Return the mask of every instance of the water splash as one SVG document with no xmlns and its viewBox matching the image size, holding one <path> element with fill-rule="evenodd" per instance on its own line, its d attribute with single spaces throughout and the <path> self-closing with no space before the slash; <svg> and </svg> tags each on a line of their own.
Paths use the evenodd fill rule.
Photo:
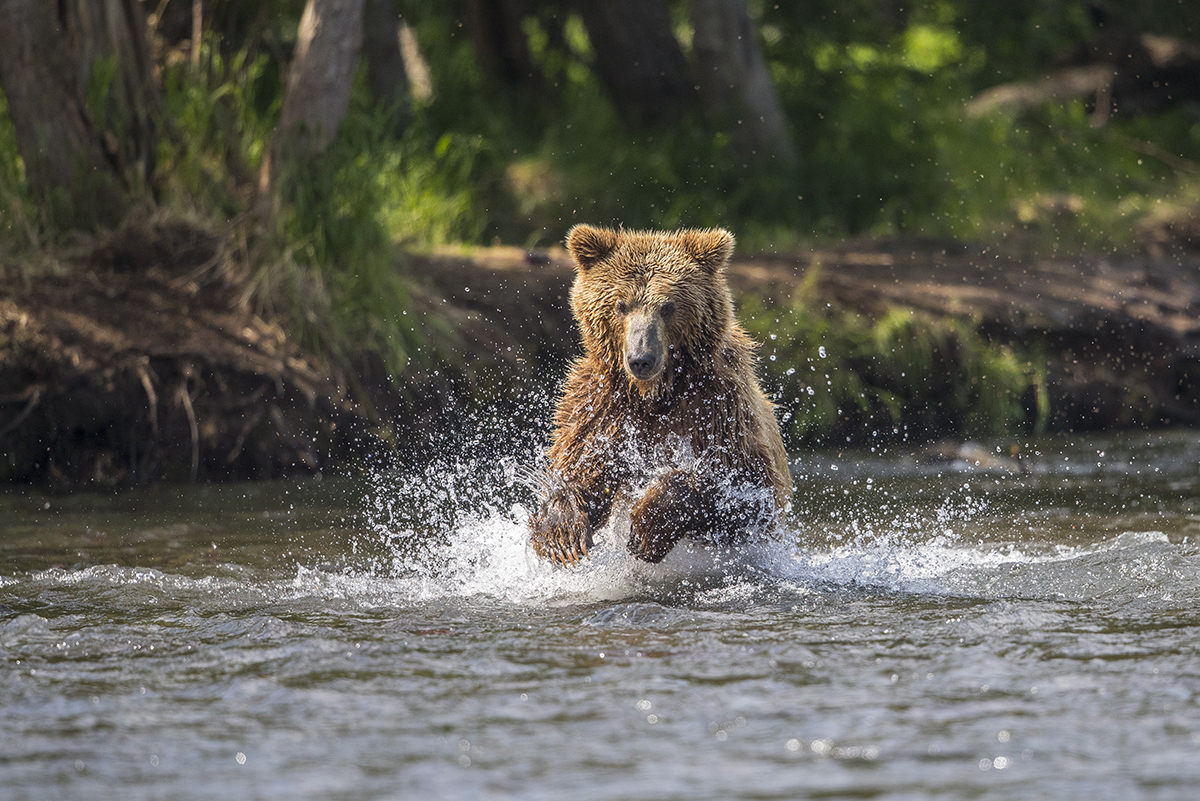
<svg viewBox="0 0 1200 801">
<path fill-rule="evenodd" d="M 685 539 L 660 565 L 645 564 L 625 552 L 629 518 L 618 514 L 598 533 L 590 558 L 577 568 L 564 569 L 540 560 L 528 545 L 530 509 L 536 501 L 536 471 L 525 468 L 531 461 L 505 457 L 489 462 L 471 458 L 411 475 L 381 478 L 372 489 L 363 545 L 373 544 L 375 556 L 368 572 L 392 578 L 395 592 L 411 600 L 470 599 L 539 606 L 600 603 L 643 598 L 676 600 L 682 603 L 737 603 L 740 592 L 760 599 L 773 588 L 788 593 L 861 591 L 991 598 L 1014 597 L 1076 598 L 1105 592 L 1107 587 L 1129 587 L 1120 563 L 1144 561 L 1141 578 L 1153 581 L 1159 568 L 1172 574 L 1180 550 L 1161 532 L 1131 532 L 1089 544 L 1068 546 L 1038 539 L 1019 529 L 1019 519 L 1003 518 L 1011 537 L 976 542 L 963 532 L 992 512 L 971 482 L 962 482 L 930 508 L 882 517 L 860 514 L 844 519 L 836 536 L 829 536 L 829 525 L 819 539 L 801 521 L 793 520 L 779 540 L 751 543 L 732 550 L 715 549 Z"/>
<path fill-rule="evenodd" d="M 779 539 L 720 551 L 685 540 L 659 565 L 646 564 L 627 554 L 628 519 L 619 515 L 599 533 L 589 560 L 568 570 L 540 561 L 528 546 L 528 520 L 536 501 L 541 442 L 532 434 L 502 450 L 466 442 L 424 468 L 377 475 L 366 485 L 336 490 L 326 501 L 310 499 L 325 515 L 294 512 L 290 496 L 283 512 L 251 513 L 246 505 L 227 505 L 234 518 L 196 519 L 196 510 L 182 510 L 188 526 L 149 525 L 131 517 L 125 539 L 138 545 L 134 567 L 118 567 L 97 559 L 128 560 L 132 552 L 111 535 L 103 536 L 89 563 L 0 578 L 0 588 L 68 609 L 81 609 L 97 597 L 113 605 L 163 609 L 269 607 L 276 603 L 318 609 L 380 610 L 421 603 L 510 604 L 526 607 L 653 602 L 693 609 L 719 603 L 734 608 L 808 594 L 894 593 L 972 598 L 1121 599 L 1200 599 L 1195 537 L 1193 445 L 1184 459 L 1135 457 L 1105 443 L 1103 457 L 1148 467 L 1095 487 L 1081 484 L 1067 466 L 1085 461 L 1073 451 L 1011 477 L 930 473 L 931 467 L 897 460 L 888 464 L 810 461 L 798 484 L 798 505 Z"/>
</svg>

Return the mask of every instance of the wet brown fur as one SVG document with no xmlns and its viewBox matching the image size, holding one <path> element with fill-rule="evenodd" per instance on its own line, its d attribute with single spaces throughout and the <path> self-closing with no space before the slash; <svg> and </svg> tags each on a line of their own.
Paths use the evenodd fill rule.
<svg viewBox="0 0 1200 801">
<path fill-rule="evenodd" d="M 742 536 L 747 529 L 771 524 L 790 501 L 792 486 L 786 455 L 773 407 L 755 379 L 756 345 L 736 322 L 723 270 L 733 249 L 733 236 L 722 230 L 684 230 L 671 233 L 618 231 L 578 225 L 568 235 L 567 246 L 578 267 L 570 302 L 581 331 L 586 354 L 572 366 L 555 417 L 555 433 L 548 453 L 549 476 L 545 499 L 531 521 L 531 545 L 540 556 L 567 566 L 586 556 L 596 530 L 605 524 L 616 500 L 655 475 L 648 488 L 632 506 L 629 551 L 649 562 L 661 561 L 682 536 L 728 542 Z M 663 331 L 666 368 L 652 380 L 638 381 L 626 366 L 626 319 L 632 311 L 651 316 Z M 646 465 L 683 441 L 697 458 L 667 470 L 648 470 Z M 722 490 L 730 484 L 762 489 L 760 502 L 731 500 Z M 628 459 L 631 446 L 642 458 Z"/>
</svg>

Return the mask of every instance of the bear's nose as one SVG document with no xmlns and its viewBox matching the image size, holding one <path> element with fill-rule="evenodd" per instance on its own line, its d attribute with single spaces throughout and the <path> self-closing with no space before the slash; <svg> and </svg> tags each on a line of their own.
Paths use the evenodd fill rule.
<svg viewBox="0 0 1200 801">
<path fill-rule="evenodd" d="M 644 353 L 632 354 L 628 357 L 627 361 L 630 372 L 636 377 L 643 380 L 650 377 L 653 373 L 656 361 L 654 354 L 646 352 Z"/>
<path fill-rule="evenodd" d="M 659 328 L 659 323 L 653 316 L 645 312 L 639 313 L 630 314 L 626 333 L 625 348 L 626 369 L 638 381 L 648 381 L 654 379 L 663 369 L 663 341 Z"/>
</svg>

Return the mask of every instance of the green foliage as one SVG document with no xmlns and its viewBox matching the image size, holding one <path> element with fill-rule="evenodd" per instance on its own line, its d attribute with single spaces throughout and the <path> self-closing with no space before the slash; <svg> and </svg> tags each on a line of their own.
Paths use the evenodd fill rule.
<svg viewBox="0 0 1200 801">
<path fill-rule="evenodd" d="M 158 183 L 163 202 L 233 221 L 251 241 L 252 269 L 241 296 L 265 314 L 283 316 L 293 334 L 308 346 L 345 364 L 366 349 L 378 353 L 392 376 L 398 376 L 421 339 L 407 315 L 411 302 L 398 270 L 398 245 L 419 247 L 475 240 L 481 236 L 484 216 L 478 212 L 480 186 L 487 185 L 489 156 L 482 136 L 434 130 L 429 114 L 420 116 L 396 139 L 394 117 L 372 105 L 361 79 L 356 83 L 351 107 L 335 141 L 324 154 L 300 163 L 288 162 L 277 182 L 281 203 L 271 230 L 261 230 L 248 213 L 280 109 L 281 67 L 264 53 L 225 52 L 216 36 L 206 38 L 199 69 L 188 63 L 175 64 L 164 73 L 165 103 L 173 134 L 160 145 Z"/>
<path fill-rule="evenodd" d="M 120 127 L 123 120 L 122 115 L 112 114 L 110 120 L 110 106 L 113 101 L 112 94 L 114 80 L 118 78 L 118 60 L 110 55 L 95 57 L 88 73 L 85 88 L 85 100 L 89 115 L 103 127 L 115 126 L 117 135 L 124 134 Z"/>
<path fill-rule="evenodd" d="M 1195 36 L 1199 16 L 1190 4 L 1015 0 L 1008 4 L 928 0 L 902 5 L 865 0 L 815 0 L 801 4 L 748 2 L 801 160 L 796 169 L 738 159 L 727 135 L 696 112 L 655 131 L 632 131 L 623 126 L 593 68 L 596 56 L 580 17 L 561 4 L 531 3 L 522 29 L 534 72 L 516 86 L 502 85 L 482 69 L 459 3 L 401 0 L 397 7 L 415 28 L 433 82 L 433 96 L 415 103 L 404 125 L 374 106 L 361 79 L 338 137 L 327 153 L 284 174 L 275 230 L 253 231 L 247 216 L 277 119 L 302 0 L 275 0 L 260 5 L 214 0 L 199 63 L 165 59 L 163 123 L 153 184 L 161 203 L 232 223 L 257 257 L 246 300 L 288 316 L 304 340 L 341 359 L 364 346 L 376 348 L 396 372 L 415 347 L 395 249 L 495 241 L 550 244 L 578 220 L 639 227 L 726 226 L 737 232 L 743 251 L 792 245 L 820 238 L 905 232 L 1011 241 L 1060 249 L 1128 245 L 1146 218 L 1196 203 L 1200 181 L 1187 173 L 1200 159 L 1200 118 L 1191 110 L 1098 122 L 1081 101 L 970 118 L 965 102 L 998 82 L 1039 77 L 1062 57 L 1084 55 L 1107 28 Z M 781 394 L 794 399 L 792 431 L 806 438 L 837 429 L 847 414 L 894 425 L 940 425 L 953 411 L 981 431 L 1028 418 L 1022 402 L 1040 381 L 1019 357 L 981 339 L 973 330 L 899 312 L 871 322 L 797 305 L 758 310 L 784 328 L 790 350 L 774 354 L 798 372 L 778 375 Z M 36 242 L 39 234 L 24 190 L 12 127 L 0 109 L 0 236 Z M 88 104 L 97 115 L 107 106 L 113 63 L 100 59 L 88 85 Z M 685 52 L 690 46 L 688 3 L 669 2 Z M 801 384 L 802 364 L 831 377 Z M 822 344 L 828 356 L 807 362 Z"/>
<path fill-rule="evenodd" d="M 738 160 L 726 137 L 698 115 L 682 117 L 664 129 L 632 133 L 622 126 L 591 65 L 595 57 L 580 18 L 543 10 L 523 25 L 536 70 L 526 86 L 498 86 L 480 71 L 470 38 L 451 8 L 426 2 L 406 2 L 433 72 L 437 96 L 416 114 L 417 126 L 472 144 L 474 182 L 439 188 L 437 198 L 455 198 L 450 214 L 469 218 L 478 241 L 554 242 L 576 220 L 637 226 L 723 225 L 735 229 L 745 249 L 764 248 L 845 235 L 906 232 L 988 239 L 1018 238 L 1043 248 L 1111 247 L 1131 243 L 1138 220 L 1155 197 L 1184 191 L 1182 176 L 1145 154 L 1144 144 L 1195 160 L 1200 157 L 1194 111 L 1155 116 L 1148 121 L 1115 119 L 1096 129 L 1081 103 L 972 120 L 964 113 L 967 100 L 999 81 L 1038 77 L 1062 55 L 1084 49 L 1097 36 L 1099 12 L 1124 21 L 1128 12 L 1074 0 L 1006 6 L 932 0 L 901 8 L 868 1 L 756 5 L 764 52 L 802 158 L 798 171 Z M 683 42 L 689 38 L 687 9 L 675 8 Z M 420 172 L 430 162 L 410 159 L 408 171 Z"/>
<path fill-rule="evenodd" d="M 270 146 L 270 139 L 281 102 L 279 75 L 267 54 L 253 55 L 246 49 L 225 55 L 214 36 L 203 40 L 201 59 L 197 67 L 185 62 L 169 66 L 163 74 L 165 117 L 170 122 L 169 135 L 160 139 L 157 180 L 164 203 L 195 207 L 226 219 L 243 212 L 254 188 L 258 169 Z"/>
<path fill-rule="evenodd" d="M 324 155 L 291 167 L 279 180 L 282 205 L 270 229 L 262 229 L 250 211 L 258 174 L 269 151 L 280 102 L 278 69 L 266 55 L 240 51 L 227 56 L 215 37 L 207 38 L 198 69 L 186 62 L 169 68 L 164 76 L 165 104 L 174 129 L 159 150 L 159 188 L 164 203 L 230 220 L 249 242 L 250 274 L 243 277 L 242 299 L 267 315 L 289 320 L 291 333 L 312 349 L 346 365 L 364 350 L 376 351 L 394 376 L 402 372 L 414 342 L 413 326 L 405 324 L 408 293 L 396 270 L 396 254 L 381 218 L 382 196 L 376 166 L 387 122 L 360 111 L 350 116 L 344 133 Z"/>
<path fill-rule="evenodd" d="M 1111 117 L 1099 127 L 1080 101 L 972 120 L 964 111 L 968 99 L 1001 81 L 1042 77 L 1063 55 L 1085 52 L 1100 32 L 1101 19 L 1130 23 L 1133 30 L 1153 29 L 1152 20 L 1133 20 L 1126 9 L 1064 0 L 1056 3 L 972 4 L 939 0 L 918 3 L 903 11 L 864 0 L 857 3 L 824 3 L 763 7 L 765 49 L 782 99 L 806 153 L 802 184 L 805 203 L 796 219 L 818 235 L 912 232 L 994 240 L 1015 237 L 1041 248 L 1120 247 L 1132 243 L 1139 215 L 1156 198 L 1185 191 L 1189 177 L 1145 153 L 1165 152 L 1193 160 L 1200 158 L 1199 120 L 1193 109 L 1130 119 Z M 1200 18 L 1192 11 L 1182 21 L 1191 20 L 1193 36 Z"/>
<path fill-rule="evenodd" d="M 388 236 L 412 248 L 458 241 L 556 242 L 575 220 L 636 226 L 727 225 L 750 250 L 842 235 L 912 232 L 991 239 L 1011 237 L 1057 247 L 1118 246 L 1131 242 L 1138 220 L 1159 198 L 1186 190 L 1177 168 L 1146 154 L 1161 151 L 1194 161 L 1200 158 L 1196 113 L 1185 111 L 1134 120 L 1112 119 L 1098 129 L 1081 103 L 969 119 L 964 102 L 999 81 L 1037 77 L 1064 55 L 1083 53 L 1107 26 L 1170 33 L 1196 25 L 1196 14 L 1159 1 L 1134 8 L 1082 0 L 982 4 L 951 0 L 924 0 L 904 7 L 864 0 L 777 4 L 751 2 L 766 57 L 802 159 L 798 171 L 738 160 L 727 137 L 696 113 L 655 131 L 632 132 L 623 127 L 593 69 L 595 55 L 580 17 L 551 4 L 532 4 L 522 30 L 535 71 L 524 84 L 506 87 L 484 73 L 457 5 L 405 0 L 398 6 L 413 25 L 433 78 L 434 96 L 416 106 L 400 137 L 392 137 L 361 93 L 345 124 L 361 142 L 364 128 L 378 127 L 370 147 L 357 153 Z M 186 62 L 164 68 L 169 135 L 160 148 L 157 182 L 166 199 L 232 218 L 244 209 L 278 113 L 288 50 L 293 45 L 300 0 L 273 0 L 256 11 L 241 3 L 215 2 L 212 23 L 233 39 L 206 38 L 199 74 Z M 671 4 L 685 51 L 690 47 L 689 10 L 680 2 Z M 103 60 L 88 87 L 93 105 L 103 106 Z"/>
<path fill-rule="evenodd" d="M 19 152 L 14 128 L 7 112 L 7 101 L 0 91 L 0 243 L 10 246 L 23 246 L 36 247 L 40 239 L 39 232 L 33 222 L 36 218 L 36 210 L 30 200 L 24 181 L 24 168 Z"/>
<path fill-rule="evenodd" d="M 1194 172 L 1180 171 L 1163 157 L 1178 164 L 1170 154 L 1195 151 L 1200 138 L 1200 122 L 1193 113 L 1178 110 L 1145 118 L 1108 120 L 1104 127 L 1096 127 L 1082 102 L 1077 101 L 1018 114 L 997 112 L 988 117 L 966 123 L 948 133 L 943 146 L 953 201 L 944 205 L 929 228 L 955 236 L 1026 240 L 1042 249 L 1071 252 L 1090 247 L 1127 247 L 1135 243 L 1140 223 L 1162 199 L 1184 192 L 1195 180 Z"/>
<path fill-rule="evenodd" d="M 478 189 L 486 177 L 479 175 L 480 165 L 487 161 L 482 137 L 450 133 L 443 134 L 434 140 L 423 129 L 410 129 L 402 139 L 385 147 L 376 162 L 370 165 L 374 174 L 370 178 L 379 194 L 377 203 L 380 220 L 391 240 L 408 245 L 425 246 L 478 241 L 483 232 L 484 218 L 477 207 Z"/>
<path fill-rule="evenodd" d="M 369 113 L 361 108 L 349 116 L 335 141 L 324 153 L 301 162 L 287 161 L 276 183 L 282 202 L 269 252 L 282 253 L 279 258 L 262 262 L 255 280 L 259 302 L 280 304 L 304 344 L 347 364 L 366 350 L 378 354 L 393 378 L 398 377 L 421 339 L 406 316 L 410 303 L 406 285 L 399 274 L 394 232 L 389 229 L 390 210 L 396 198 L 395 174 L 380 171 L 379 166 L 395 156 L 397 146 L 389 137 L 390 123 L 385 112 Z"/>
<path fill-rule="evenodd" d="M 912 438 L 988 436 L 1042 428 L 1047 415 L 1042 360 L 988 340 L 967 322 L 933 318 L 910 309 L 892 308 L 876 320 L 837 309 L 816 309 L 807 301 L 802 287 L 793 302 L 778 304 L 752 297 L 745 300 L 739 316 L 747 330 L 761 343 L 766 384 L 781 410 L 790 446 L 840 441 L 842 437 L 869 432 L 887 442 Z"/>
<path fill-rule="evenodd" d="M 421 4 L 411 14 L 435 79 L 436 96 L 430 105 L 416 110 L 416 125 L 474 142 L 480 155 L 473 192 L 480 240 L 556 243 L 572 223 L 580 220 L 636 227 L 736 225 L 743 237 L 776 231 L 799 209 L 795 175 L 768 165 L 747 164 L 734 157 L 726 134 L 714 133 L 698 113 L 686 116 L 669 127 L 647 132 L 632 132 L 624 127 L 592 68 L 594 55 L 579 17 L 550 15 L 526 19 L 525 32 L 538 73 L 528 87 L 497 87 L 479 69 L 472 43 L 455 16 L 442 6 Z"/>
</svg>

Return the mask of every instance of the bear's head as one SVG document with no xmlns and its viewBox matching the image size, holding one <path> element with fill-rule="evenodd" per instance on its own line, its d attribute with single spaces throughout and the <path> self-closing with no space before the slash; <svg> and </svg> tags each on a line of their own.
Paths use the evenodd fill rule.
<svg viewBox="0 0 1200 801">
<path fill-rule="evenodd" d="M 621 370 L 638 390 L 647 395 L 663 383 L 662 378 L 689 364 L 711 364 L 714 350 L 725 340 L 733 323 L 732 306 L 723 271 L 735 245 L 732 234 L 721 229 L 644 232 L 606 229 L 577 224 L 568 234 L 566 245 L 576 264 L 577 274 L 570 300 L 588 353 L 600 358 L 614 374 Z"/>
</svg>

